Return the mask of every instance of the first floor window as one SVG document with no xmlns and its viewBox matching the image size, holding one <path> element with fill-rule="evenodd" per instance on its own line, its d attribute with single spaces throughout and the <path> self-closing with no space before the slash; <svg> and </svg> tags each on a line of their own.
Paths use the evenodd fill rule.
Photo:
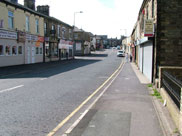
<svg viewBox="0 0 182 136">
<path fill-rule="evenodd" d="M 39 54 L 39 47 L 36 47 L 36 54 Z"/>
<path fill-rule="evenodd" d="M 11 47 L 7 45 L 5 49 L 5 54 L 7 55 L 11 55 L 11 49 L 10 51 Z"/>
<path fill-rule="evenodd" d="M 11 29 L 15 28 L 14 27 L 14 13 L 12 11 L 8 11 L 8 27 Z"/>
<path fill-rule="evenodd" d="M 2 45 L 0 45 L 0 55 L 4 55 L 4 46 Z"/>
<path fill-rule="evenodd" d="M 19 46 L 18 49 L 18 54 L 21 55 L 22 55 L 22 46 Z"/>
<path fill-rule="evenodd" d="M 14 46 L 12 48 L 12 55 L 17 55 L 17 48 L 18 47 Z"/>
</svg>

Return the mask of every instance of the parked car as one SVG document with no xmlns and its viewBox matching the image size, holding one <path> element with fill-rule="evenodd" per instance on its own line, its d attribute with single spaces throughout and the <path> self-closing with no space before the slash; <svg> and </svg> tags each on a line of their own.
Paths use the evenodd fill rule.
<svg viewBox="0 0 182 136">
<path fill-rule="evenodd" d="M 120 50 L 120 46 L 117 46 L 117 50 Z"/>
<path fill-rule="evenodd" d="M 117 53 L 117 56 L 120 57 L 125 57 L 125 52 L 123 50 L 119 50 Z"/>
</svg>

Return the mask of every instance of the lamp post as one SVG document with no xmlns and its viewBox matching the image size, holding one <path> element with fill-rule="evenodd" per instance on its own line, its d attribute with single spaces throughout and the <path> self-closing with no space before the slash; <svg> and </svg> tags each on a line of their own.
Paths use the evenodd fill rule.
<svg viewBox="0 0 182 136">
<path fill-rule="evenodd" d="M 78 11 L 80 12 L 74 12 L 74 28 L 75 26 L 75 15 L 78 13 L 83 13 L 83 11 Z"/>
</svg>

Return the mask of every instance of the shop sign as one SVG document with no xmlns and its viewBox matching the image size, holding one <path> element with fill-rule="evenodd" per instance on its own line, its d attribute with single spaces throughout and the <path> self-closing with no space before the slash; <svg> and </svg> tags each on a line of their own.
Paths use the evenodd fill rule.
<svg viewBox="0 0 182 136">
<path fill-rule="evenodd" d="M 154 27 L 153 20 L 145 20 L 145 27 L 144 36 L 147 37 L 153 37 L 154 31 Z"/>
<path fill-rule="evenodd" d="M 39 47 L 41 42 L 37 41 L 35 45 L 37 47 Z"/>
<path fill-rule="evenodd" d="M 18 42 L 20 42 L 24 43 L 26 40 L 26 36 L 25 32 L 19 31 L 18 32 Z"/>
<path fill-rule="evenodd" d="M 17 34 L 18 33 L 9 31 L 1 30 L 0 31 L 0 38 L 9 39 L 15 39 L 16 41 L 17 37 Z"/>
<path fill-rule="evenodd" d="M 49 37 L 44 37 L 44 41 L 49 42 Z"/>
<path fill-rule="evenodd" d="M 38 36 L 34 35 L 26 34 L 26 40 L 31 41 L 37 41 L 38 40 Z"/>
<path fill-rule="evenodd" d="M 0 20 L 0 28 L 3 28 L 4 26 L 4 20 Z"/>
<path fill-rule="evenodd" d="M 43 43 L 44 41 L 44 37 L 40 36 L 38 36 L 38 41 Z"/>
</svg>

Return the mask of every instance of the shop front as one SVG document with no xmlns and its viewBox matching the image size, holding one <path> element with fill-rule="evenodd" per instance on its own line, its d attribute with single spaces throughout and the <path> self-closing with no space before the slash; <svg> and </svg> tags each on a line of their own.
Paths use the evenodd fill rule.
<svg viewBox="0 0 182 136">
<path fill-rule="evenodd" d="M 43 62 L 43 49 L 44 37 L 39 36 L 35 35 L 26 34 L 25 49 L 25 64 L 30 64 Z"/>
<path fill-rule="evenodd" d="M 59 60 L 72 59 L 74 58 L 73 53 L 73 42 L 71 41 L 60 40 L 59 45 Z"/>
<path fill-rule="evenodd" d="M 25 46 L 24 45 L 24 41 L 21 41 L 17 38 L 19 37 L 17 32 L 13 31 L 1 30 L 0 28 L 0 67 L 8 66 L 19 65 L 24 64 L 24 54 L 25 56 L 24 50 Z"/>
</svg>

